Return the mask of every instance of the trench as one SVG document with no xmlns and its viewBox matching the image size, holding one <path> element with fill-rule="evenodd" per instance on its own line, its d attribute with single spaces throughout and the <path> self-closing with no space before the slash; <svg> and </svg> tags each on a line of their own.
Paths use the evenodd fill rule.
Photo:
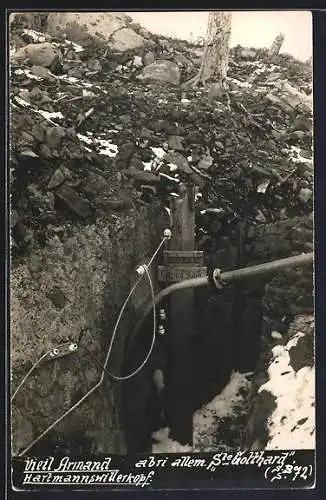
<svg viewBox="0 0 326 500">
<path fill-rule="evenodd" d="M 253 370 L 258 361 L 262 321 L 261 297 L 258 292 L 250 291 L 244 302 L 240 287 L 232 285 L 227 287 L 220 293 L 212 293 L 212 290 L 202 289 L 195 290 L 195 322 L 191 350 L 191 363 L 194 374 L 191 392 L 193 412 L 195 412 L 210 401 L 223 390 L 230 380 L 233 371 L 248 372 Z M 165 397 L 165 385 L 171 373 L 173 354 L 169 335 L 171 331 L 170 316 L 170 300 L 168 297 L 158 308 L 165 313 L 166 319 L 158 323 L 164 327 L 164 334 L 159 336 L 156 348 L 148 367 L 138 378 L 126 382 L 123 386 L 127 445 L 130 452 L 152 452 L 154 443 L 152 435 L 169 427 L 169 422 L 165 415 L 169 413 L 169 403 Z M 138 364 L 145 353 L 152 333 L 152 319 L 150 314 L 138 338 L 137 345 L 127 357 L 125 363 L 126 372 L 130 371 Z M 247 334 L 251 336 L 249 350 L 238 349 L 240 341 L 242 347 L 244 339 L 239 332 L 238 323 L 233 319 L 242 314 L 248 303 L 252 309 L 253 322 Z M 214 264 L 220 264 L 226 253 L 222 250 Z M 213 260 L 213 254 L 206 259 Z"/>
<path fill-rule="evenodd" d="M 249 387 L 245 380 L 249 373 L 254 371 L 259 360 L 261 338 L 263 326 L 262 292 L 256 289 L 248 291 L 244 300 L 243 294 L 232 285 L 221 293 L 213 296 L 204 291 L 197 291 L 195 299 L 197 305 L 195 315 L 195 334 L 191 348 L 193 376 L 193 385 L 191 389 L 192 405 L 194 414 L 221 393 L 230 382 L 234 374 L 243 375 L 244 380 L 243 387 L 238 389 L 247 392 L 243 396 L 249 401 Z M 169 344 L 169 301 L 167 300 L 162 308 L 167 314 L 167 319 L 163 322 L 165 332 L 158 342 L 151 363 L 138 379 L 125 382 L 123 387 L 124 395 L 124 406 L 126 414 L 126 437 L 129 452 L 166 452 L 170 450 L 159 446 L 160 436 L 165 436 L 169 423 L 169 405 L 174 403 L 166 400 L 164 392 L 171 370 L 171 348 Z M 234 430 L 225 432 L 219 437 L 220 441 L 216 446 L 227 445 L 230 449 L 239 447 L 246 423 L 243 407 L 238 415 L 234 415 L 232 425 Z M 139 336 L 139 345 L 148 346 L 151 334 L 151 326 L 149 321 Z M 127 373 L 138 363 L 145 351 L 140 348 L 141 354 L 132 353 L 132 359 L 128 360 L 126 369 Z M 240 320 L 245 322 L 240 326 Z"/>
<path fill-rule="evenodd" d="M 255 389 L 252 382 L 264 363 L 268 367 L 266 356 L 266 340 L 272 330 L 286 334 L 297 313 L 286 302 L 276 305 L 280 297 L 270 296 L 270 284 L 274 279 L 267 276 L 248 278 L 235 283 L 229 283 L 217 292 L 208 287 L 195 289 L 195 334 L 191 341 L 190 351 L 192 372 L 191 403 L 193 414 L 193 443 L 189 445 L 174 437 L 170 411 L 174 401 L 169 398 L 169 386 L 171 379 L 172 363 L 178 363 L 178 359 L 173 359 L 173 350 L 171 341 L 170 298 L 165 298 L 158 307 L 159 319 L 158 331 L 162 330 L 163 334 L 159 335 L 154 353 L 146 369 L 137 377 L 124 383 L 123 390 L 127 448 L 130 453 L 163 453 L 189 451 L 197 452 L 214 451 L 218 449 L 229 451 L 246 448 L 248 439 L 248 430 L 252 401 L 255 396 Z M 253 264 L 252 255 L 245 253 L 238 230 L 232 235 L 212 242 L 211 251 L 205 254 L 205 265 L 229 270 Z M 138 335 L 138 340 L 132 351 L 126 353 L 124 368 L 128 374 L 141 362 L 148 348 L 152 333 L 150 313 Z M 305 299 L 308 303 L 308 310 L 313 311 L 311 283 L 311 269 L 306 270 Z M 275 256 L 286 257 L 286 247 L 281 237 Z M 296 293 L 298 277 L 295 271 L 289 278 L 288 285 Z M 266 414 L 263 420 L 267 423 L 268 412 L 273 410 L 273 397 L 264 406 Z M 255 262 L 263 263 L 272 259 L 263 254 L 256 257 Z M 268 436 L 264 427 L 259 438 L 263 444 L 267 444 Z M 271 308 L 271 302 L 277 307 Z"/>
<path fill-rule="evenodd" d="M 118 418 L 122 423 L 127 453 L 195 451 L 233 450 L 243 448 L 245 444 L 252 394 L 252 380 L 259 364 L 264 363 L 264 344 L 269 327 L 285 333 L 296 314 L 282 305 L 274 310 L 268 309 L 268 302 L 276 304 L 275 296 L 269 297 L 271 277 L 253 277 L 233 283 L 228 283 L 218 291 L 206 286 L 195 289 L 194 333 L 190 349 L 192 373 L 191 404 L 193 415 L 193 442 L 191 446 L 171 438 L 170 410 L 173 400 L 166 395 L 173 364 L 178 362 L 173 356 L 171 341 L 170 297 L 166 297 L 156 308 L 158 321 L 155 347 L 145 367 L 135 376 L 123 382 L 108 381 L 100 396 L 111 401 L 115 392 L 121 393 L 122 402 Z M 204 255 L 204 263 L 209 268 L 220 268 L 227 271 L 272 260 L 266 252 L 257 252 L 255 258 L 245 249 L 237 228 L 228 236 L 212 240 Z M 70 433 L 53 431 L 39 441 L 30 451 L 35 456 L 54 454 L 90 454 L 93 450 L 92 437 L 81 428 Z M 146 356 L 153 335 L 153 319 L 149 313 L 131 349 L 128 343 L 128 335 L 124 340 L 124 353 L 119 355 L 122 362 L 122 375 L 130 373 L 140 365 Z M 280 258 L 288 256 L 288 248 L 282 244 L 282 239 L 276 234 L 278 254 L 273 247 L 273 255 Z M 128 309 L 126 315 L 127 322 L 123 329 L 132 333 L 138 318 Z M 298 277 L 295 272 L 290 279 L 289 288 L 296 289 Z M 259 247 L 259 231 L 254 231 L 255 246 Z M 105 333 L 112 328 L 112 320 L 107 319 Z M 311 295 L 309 284 L 304 294 L 308 302 Z M 124 288 L 124 292 L 120 292 L 120 305 L 128 288 Z M 102 432 L 108 432 L 107 424 L 102 422 Z M 307 271 L 306 282 L 311 280 L 311 270 Z M 102 345 L 106 346 L 102 332 Z M 281 229 L 286 237 L 287 232 Z"/>
<path fill-rule="evenodd" d="M 170 437 L 169 407 L 173 402 L 166 395 L 172 364 L 178 362 L 173 356 L 169 334 L 171 330 L 170 312 L 170 298 L 166 298 L 157 306 L 158 328 L 157 342 L 148 363 L 140 373 L 125 382 L 108 381 L 99 396 L 108 402 L 118 393 L 117 402 L 122 397 L 121 413 L 111 425 L 122 424 L 127 453 L 135 453 L 183 451 L 213 451 L 217 449 L 233 450 L 243 448 L 246 438 L 252 394 L 252 381 L 258 366 L 267 361 L 263 359 L 267 330 L 273 328 L 285 334 L 296 312 L 285 306 L 280 296 L 281 304 L 273 311 L 269 305 L 278 303 L 272 293 L 271 278 L 259 277 L 228 284 L 215 293 L 209 286 L 195 289 L 194 335 L 190 348 L 192 372 L 191 403 L 193 412 L 194 442 L 192 446 L 179 443 Z M 266 234 L 259 235 L 259 229 L 248 229 L 245 242 L 240 238 L 244 228 L 232 229 L 229 235 L 214 239 L 205 247 L 204 262 L 208 268 L 220 268 L 227 271 L 288 256 L 289 248 L 284 242 L 298 221 L 290 221 L 289 228 L 285 225 L 272 234 L 273 245 L 267 242 Z M 35 456 L 54 454 L 90 454 L 94 451 L 92 435 L 77 427 L 69 432 L 53 430 L 29 450 Z M 123 374 L 132 372 L 140 365 L 148 351 L 153 331 L 152 317 L 149 313 L 132 349 L 120 353 Z M 103 298 L 106 303 L 113 300 L 120 306 L 128 292 L 128 287 L 120 288 L 122 275 L 120 270 L 111 295 Z M 104 350 L 107 344 L 107 332 L 112 329 L 119 309 L 109 317 L 102 317 L 101 342 Z M 311 311 L 312 283 L 311 271 L 309 268 L 305 278 L 305 287 L 303 295 Z M 131 333 L 135 327 L 137 316 L 128 308 L 123 329 Z M 289 287 L 295 295 L 298 285 L 298 273 L 287 277 Z M 138 261 L 133 258 L 131 264 L 123 273 L 125 278 Z M 110 432 L 106 422 L 101 421 L 101 430 L 104 434 Z M 254 241 L 256 252 L 250 254 L 248 240 Z M 120 265 L 116 262 L 111 262 L 114 275 Z M 133 246 L 132 241 L 125 256 L 129 260 Z M 152 229 L 153 246 L 159 236 Z M 265 250 L 261 251 L 261 238 L 266 242 Z M 302 244 L 291 248 L 302 250 Z M 104 411 L 97 406 L 95 413 Z M 128 347 L 126 338 L 121 342 Z M 117 293 L 120 297 L 113 297 L 112 293 Z M 69 360 L 66 367 L 70 371 Z"/>
</svg>

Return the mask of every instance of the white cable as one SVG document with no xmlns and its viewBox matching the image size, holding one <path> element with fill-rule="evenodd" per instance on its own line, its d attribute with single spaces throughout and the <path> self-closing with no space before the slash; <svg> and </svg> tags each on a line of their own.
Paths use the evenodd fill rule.
<svg viewBox="0 0 326 500">
<path fill-rule="evenodd" d="M 20 453 L 19 452 L 18 457 L 20 457 L 24 455 L 41 439 L 53 428 L 61 421 L 79 406 L 82 402 L 88 398 L 90 394 L 94 392 L 102 383 L 102 376 L 100 380 L 95 386 L 94 386 L 79 400 L 65 412 L 51 424 L 36 438 Z"/>
<path fill-rule="evenodd" d="M 147 265 L 143 265 L 138 267 L 137 271 L 140 275 L 140 276 L 132 288 L 121 309 L 113 331 L 113 332 L 103 368 L 103 378 L 104 376 L 104 372 L 106 372 L 114 379 L 120 381 L 126 380 L 130 378 L 141 370 L 147 362 L 152 352 L 155 343 L 156 329 L 156 320 L 155 299 L 155 295 L 152 281 L 148 269 L 163 244 L 167 238 L 165 235 L 160 244 L 154 253 Z M 146 273 L 149 281 L 151 292 L 152 299 L 153 303 L 153 337 L 151 345 L 148 353 L 145 359 L 139 367 L 132 373 L 123 377 L 115 375 L 108 371 L 107 368 L 108 361 L 110 356 L 117 331 L 119 325 L 124 311 L 131 296 L 135 289 L 143 278 Z"/>
<path fill-rule="evenodd" d="M 60 422 L 71 413 L 95 391 L 103 382 L 105 373 L 116 332 L 126 305 L 133 292 L 145 274 L 142 274 L 133 286 L 121 310 L 116 323 L 104 364 L 102 368 L 101 376 L 98 382 L 81 398 L 72 406 L 51 424 L 21 452 L 18 454 L 18 458 L 24 455 L 41 439 Z M 159 246 L 148 263 L 145 267 L 145 272 L 149 278 L 154 306 L 154 291 L 152 281 L 148 271 L 148 268 L 166 239 L 169 239 L 165 236 L 162 240 Z M 152 343 L 148 354 L 143 362 L 134 373 L 126 376 L 128 378 L 133 376 L 141 370 L 148 360 L 151 354 L 155 341 L 155 334 L 156 326 L 155 328 Z M 156 310 L 155 313 L 153 311 L 153 322 L 155 316 L 155 326 L 156 324 Z M 154 311 L 155 307 L 153 307 Z"/>
<path fill-rule="evenodd" d="M 155 344 L 156 336 L 156 315 L 155 298 L 154 289 L 151 277 L 149 272 L 147 266 L 144 266 L 145 272 L 148 278 L 150 286 L 153 305 L 153 329 L 152 342 L 148 352 L 144 360 L 139 367 L 129 374 L 125 376 L 117 376 L 113 374 L 106 370 L 114 380 L 123 381 L 131 378 L 135 375 L 140 372 L 143 367 L 145 366 L 151 355 Z M 113 333 L 110 346 L 112 349 L 113 340 L 118 324 L 117 322 L 114 334 Z M 107 360 L 109 357 L 107 355 Z"/>
<path fill-rule="evenodd" d="M 18 386 L 12 396 L 11 401 L 12 402 L 23 385 L 31 374 L 36 368 L 43 360 L 45 358 L 53 351 L 53 348 L 52 348 L 44 354 L 35 362 L 31 368 L 26 374 L 23 378 Z"/>
</svg>

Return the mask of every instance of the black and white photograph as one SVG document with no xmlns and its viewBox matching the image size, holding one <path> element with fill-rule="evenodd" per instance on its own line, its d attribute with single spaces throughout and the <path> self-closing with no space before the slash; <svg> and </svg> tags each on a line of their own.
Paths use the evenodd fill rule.
<svg viewBox="0 0 326 500">
<path fill-rule="evenodd" d="M 8 69 L 8 183 L 10 214 L 9 326 L 10 346 L 10 396 L 12 483 L 16 489 L 168 488 L 179 480 L 183 487 L 230 487 L 233 475 L 234 487 L 314 487 L 315 426 L 314 206 L 312 13 L 307 11 L 8 11 L 7 16 Z"/>
</svg>

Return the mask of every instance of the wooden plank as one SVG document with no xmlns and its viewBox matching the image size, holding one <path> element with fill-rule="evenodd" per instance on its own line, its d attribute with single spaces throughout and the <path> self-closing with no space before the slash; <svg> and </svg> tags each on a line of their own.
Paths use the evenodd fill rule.
<svg viewBox="0 0 326 500">
<path fill-rule="evenodd" d="M 170 283 L 182 281 L 187 279 L 196 278 L 207 276 L 207 267 L 191 266 L 193 267 L 187 266 L 174 266 L 158 266 L 158 280 L 161 282 L 170 282 Z"/>
<path fill-rule="evenodd" d="M 203 251 L 163 251 L 163 260 L 165 265 L 173 264 L 178 265 L 192 265 L 203 266 Z"/>
<path fill-rule="evenodd" d="M 183 444 L 192 444 L 193 438 L 193 385 L 192 381 L 193 373 L 193 359 L 194 317 L 194 292 L 192 288 L 174 293 L 170 301 L 170 332 L 168 338 L 168 342 L 171 354 L 171 367 L 167 382 L 167 409 L 168 425 L 171 430 L 171 438 Z M 171 214 L 172 236 L 170 250 L 175 251 L 194 251 L 195 245 L 195 187 L 187 186 L 182 197 L 171 200 Z"/>
</svg>

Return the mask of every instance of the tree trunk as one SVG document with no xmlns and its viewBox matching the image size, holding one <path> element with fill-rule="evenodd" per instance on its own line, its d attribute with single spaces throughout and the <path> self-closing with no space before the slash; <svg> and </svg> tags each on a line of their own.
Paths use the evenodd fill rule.
<svg viewBox="0 0 326 500">
<path fill-rule="evenodd" d="M 279 34 L 275 39 L 272 44 L 269 50 L 269 55 L 270 57 L 278 55 L 282 46 L 285 37 L 283 33 L 279 33 Z"/>
<path fill-rule="evenodd" d="M 187 84 L 196 85 L 199 83 L 205 84 L 210 81 L 218 84 L 224 87 L 226 82 L 228 66 L 228 61 L 230 41 L 231 31 L 231 13 L 223 12 L 210 12 L 209 14 L 205 45 L 201 67 L 198 75 L 188 82 Z"/>
</svg>

